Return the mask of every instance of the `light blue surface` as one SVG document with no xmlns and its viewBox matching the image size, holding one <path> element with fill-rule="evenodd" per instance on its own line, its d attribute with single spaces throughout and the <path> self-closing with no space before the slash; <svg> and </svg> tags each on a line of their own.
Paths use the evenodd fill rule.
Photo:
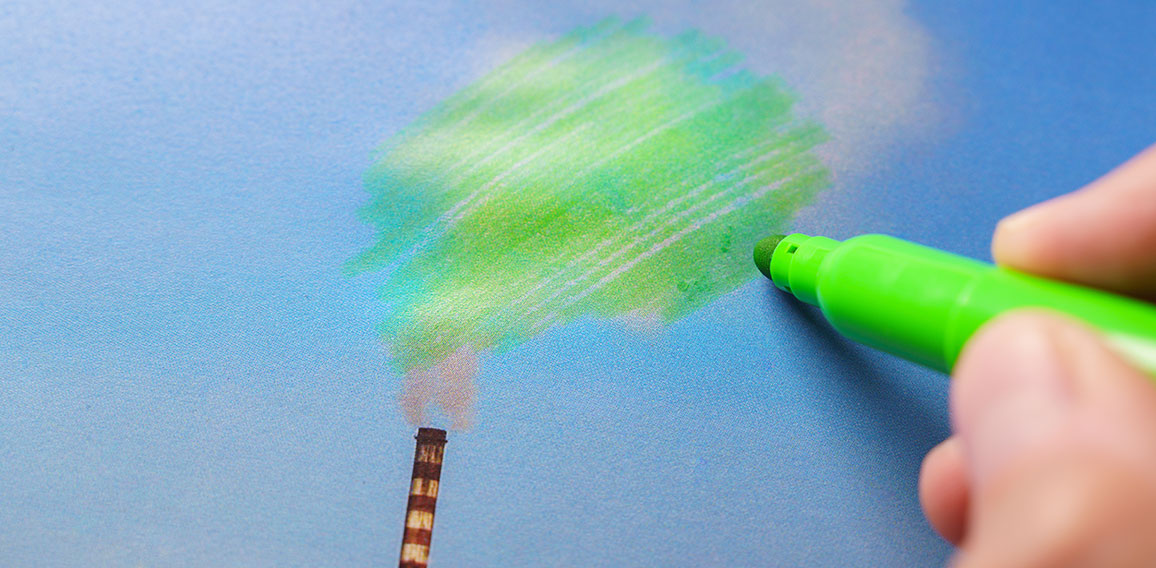
<svg viewBox="0 0 1156 568">
<path fill-rule="evenodd" d="M 0 411 L 0 564 L 7 566 L 361 566 L 396 562 L 413 440 L 393 400 L 400 386 L 372 329 L 382 317 L 371 280 L 341 278 L 339 265 L 372 239 L 353 213 L 365 198 L 359 182 L 373 148 L 415 117 L 484 72 L 504 32 L 549 37 L 607 15 L 580 8 L 438 2 L 380 7 L 367 3 L 139 2 L 77 8 L 72 3 L 16 2 L 0 7 Z M 947 434 L 945 379 L 838 339 L 807 310 L 758 280 L 665 330 L 636 332 L 619 322 L 588 321 L 555 330 L 502 356 L 483 358 L 476 429 L 450 436 L 432 558 L 436 566 L 626 566 L 925 565 L 942 561 L 951 551 L 923 522 L 914 492 L 921 455 Z M 988 2 L 961 9 L 931 2 L 907 8 L 937 45 L 933 91 L 943 125 L 932 135 L 895 143 L 845 191 L 829 198 L 863 214 L 828 219 L 818 210 L 802 221 L 840 236 L 878 230 L 982 258 L 995 220 L 1029 203 L 1076 188 L 1151 143 L 1155 128 L 1156 10 L 1150 3 Z M 715 15 L 706 5 L 687 3 L 655 20 L 675 29 Z M 741 48 L 758 38 L 727 37 Z"/>
</svg>

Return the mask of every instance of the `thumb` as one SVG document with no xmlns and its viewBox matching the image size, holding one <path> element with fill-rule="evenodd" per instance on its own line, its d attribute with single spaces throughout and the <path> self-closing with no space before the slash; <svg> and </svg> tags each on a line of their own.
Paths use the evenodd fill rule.
<svg viewBox="0 0 1156 568">
<path fill-rule="evenodd" d="M 960 551 L 958 566 L 1156 566 L 1156 423 L 1156 385 L 1109 350 L 1094 332 L 1066 319 L 1043 312 L 1023 312 L 1002 317 L 984 327 L 969 343 L 956 366 L 952 392 L 952 418 L 962 442 L 970 493 L 967 534 Z"/>
</svg>

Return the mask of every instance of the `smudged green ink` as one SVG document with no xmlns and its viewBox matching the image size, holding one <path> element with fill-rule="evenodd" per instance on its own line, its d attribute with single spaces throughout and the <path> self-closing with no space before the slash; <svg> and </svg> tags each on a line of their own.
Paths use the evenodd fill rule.
<svg viewBox="0 0 1156 568">
<path fill-rule="evenodd" d="M 828 172 L 812 151 L 826 136 L 819 125 L 792 115 L 793 96 L 778 79 L 757 77 L 739 67 L 740 57 L 715 40 L 693 32 L 667 39 L 647 32 L 645 23 L 608 21 L 531 48 L 431 110 L 386 145 L 367 174 L 365 184 L 373 199 L 360 212 L 378 231 L 378 242 L 346 264 L 348 274 L 383 271 L 382 297 L 390 306 L 390 317 L 380 326 L 399 370 L 429 367 L 461 348 L 502 350 L 580 316 L 611 317 L 633 314 L 671 322 L 733 290 L 756 275 L 747 251 L 760 236 L 777 231 L 828 182 Z"/>
</svg>

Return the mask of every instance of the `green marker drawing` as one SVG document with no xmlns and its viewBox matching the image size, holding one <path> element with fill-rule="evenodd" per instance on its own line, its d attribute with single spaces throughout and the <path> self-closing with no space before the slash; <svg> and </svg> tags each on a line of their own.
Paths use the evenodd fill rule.
<svg viewBox="0 0 1156 568">
<path fill-rule="evenodd" d="M 555 42 L 536 45 L 437 106 L 387 143 L 365 177 L 371 201 L 360 213 L 378 231 L 377 243 L 346 263 L 347 274 L 382 273 L 381 295 L 391 313 L 380 329 L 397 370 L 406 373 L 409 383 L 402 401 L 412 422 L 421 422 L 426 403 L 435 398 L 460 428 L 468 418 L 476 351 L 508 349 L 550 328 L 583 317 L 643 317 L 669 324 L 753 279 L 747 252 L 763 233 L 781 228 L 828 183 L 828 171 L 812 150 L 827 138 L 820 125 L 792 114 L 794 96 L 778 79 L 757 77 L 739 67 L 741 58 L 718 41 L 692 31 L 669 39 L 647 32 L 645 21 L 608 21 L 572 32 Z"/>
</svg>

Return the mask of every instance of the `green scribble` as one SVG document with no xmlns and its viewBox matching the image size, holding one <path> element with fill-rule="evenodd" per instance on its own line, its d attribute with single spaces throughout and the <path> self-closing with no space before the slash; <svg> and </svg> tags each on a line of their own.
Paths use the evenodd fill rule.
<svg viewBox="0 0 1156 568">
<path fill-rule="evenodd" d="M 741 58 L 719 42 L 692 31 L 671 39 L 648 33 L 644 21 L 606 21 L 528 50 L 437 106 L 389 142 L 365 177 L 372 200 L 360 213 L 380 233 L 376 243 L 346 264 L 348 274 L 383 271 L 382 295 L 392 314 L 380 327 L 399 370 L 428 367 L 462 347 L 502 350 L 580 316 L 610 317 L 630 315 L 673 321 L 731 291 L 757 275 L 748 253 L 757 238 L 780 230 L 828 181 L 828 172 L 812 150 L 826 138 L 820 125 L 792 116 L 794 97 L 777 78 L 759 78 L 738 67 Z"/>
</svg>

